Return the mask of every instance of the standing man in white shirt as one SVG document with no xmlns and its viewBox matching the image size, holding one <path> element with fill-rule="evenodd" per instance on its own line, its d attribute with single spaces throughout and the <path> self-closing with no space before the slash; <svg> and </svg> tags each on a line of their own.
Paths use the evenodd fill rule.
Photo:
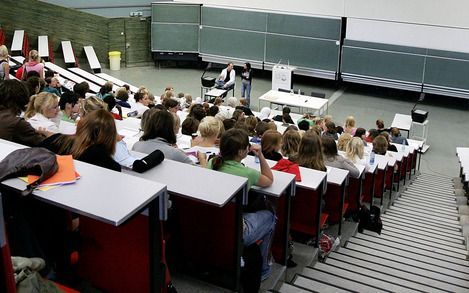
<svg viewBox="0 0 469 293">
<path fill-rule="evenodd" d="M 224 89 L 228 91 L 234 88 L 235 84 L 235 71 L 232 66 L 234 66 L 232 62 L 230 62 L 225 69 L 223 69 L 220 75 L 216 81 L 216 88 L 223 89 Z"/>
</svg>

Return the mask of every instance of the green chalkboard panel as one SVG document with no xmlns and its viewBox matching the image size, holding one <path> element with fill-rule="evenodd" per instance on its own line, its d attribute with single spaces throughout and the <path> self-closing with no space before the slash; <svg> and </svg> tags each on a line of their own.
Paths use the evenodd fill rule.
<svg viewBox="0 0 469 293">
<path fill-rule="evenodd" d="M 263 61 L 264 55 L 265 34 L 256 32 L 242 31 L 233 30 L 218 28 L 203 27 L 200 31 L 200 53 L 231 57 L 255 61 Z"/>
<path fill-rule="evenodd" d="M 199 25 L 183 24 L 174 24 L 152 23 L 152 51 L 160 51 L 183 52 L 198 52 L 199 46 L 198 47 L 199 39 Z"/>
<path fill-rule="evenodd" d="M 153 3 L 152 6 L 152 22 L 180 23 L 189 23 L 200 24 L 200 5 L 182 4 L 161 4 Z"/>
<path fill-rule="evenodd" d="M 273 35 L 267 34 L 266 41 L 266 62 L 278 63 L 281 59 L 284 64 L 288 62 L 292 65 L 323 70 L 336 71 L 338 67 L 339 47 L 335 41 L 304 38 L 291 36 Z"/>
<path fill-rule="evenodd" d="M 434 85 L 452 88 L 469 90 L 469 60 L 457 60 L 444 58 L 434 57 L 428 56 L 426 62 L 424 83 Z"/>
<path fill-rule="evenodd" d="M 202 13 L 201 11 L 202 19 L 201 21 L 202 25 L 224 28 L 228 28 L 246 30 L 262 32 L 266 32 L 267 14 L 263 12 L 246 11 L 242 10 L 225 9 L 208 7 L 202 7 Z"/>
<path fill-rule="evenodd" d="M 401 81 L 418 83 L 422 83 L 423 79 L 423 72 L 425 55 L 419 55 L 389 51 L 373 50 L 362 48 L 355 48 L 344 46 L 342 50 L 342 68 L 340 72 L 388 79 L 396 81 Z"/>
<path fill-rule="evenodd" d="M 338 40 L 340 39 L 341 31 L 341 20 L 337 19 L 313 17 L 290 15 L 268 13 L 268 19 L 267 32 L 283 34 L 327 39 Z"/>
<path fill-rule="evenodd" d="M 385 51 L 389 51 L 407 53 L 413 54 L 426 55 L 427 53 L 427 49 L 425 48 L 414 47 L 406 46 L 394 45 L 382 43 L 367 42 L 345 39 L 344 42 L 344 46 L 351 47 L 358 47 Z"/>
<path fill-rule="evenodd" d="M 446 51 L 438 50 L 428 49 L 428 56 L 441 57 L 455 59 L 465 60 L 469 60 L 469 54 L 467 53 L 458 52 Z"/>
</svg>

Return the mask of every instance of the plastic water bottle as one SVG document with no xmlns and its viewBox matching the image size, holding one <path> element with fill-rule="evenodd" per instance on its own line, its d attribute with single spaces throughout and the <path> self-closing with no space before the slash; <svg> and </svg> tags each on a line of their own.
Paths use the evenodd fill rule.
<svg viewBox="0 0 469 293">
<path fill-rule="evenodd" d="M 255 163 L 258 164 L 260 163 L 260 160 L 258 156 L 256 154 L 255 157 Z"/>
<path fill-rule="evenodd" d="M 299 88 L 298 91 L 298 95 L 301 95 L 301 92 Z"/>
<path fill-rule="evenodd" d="M 370 162 L 369 160 L 370 165 L 374 165 L 375 161 L 375 153 L 372 151 L 370 154 Z"/>
<path fill-rule="evenodd" d="M 405 152 L 405 146 L 403 143 L 401 147 L 401 152 Z"/>
</svg>

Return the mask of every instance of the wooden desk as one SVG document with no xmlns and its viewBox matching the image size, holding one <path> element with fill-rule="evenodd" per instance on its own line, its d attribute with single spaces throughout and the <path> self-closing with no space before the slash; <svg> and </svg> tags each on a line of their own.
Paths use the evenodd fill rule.
<svg viewBox="0 0 469 293">
<path fill-rule="evenodd" d="M 126 170 L 124 172 L 135 176 L 166 183 L 177 214 L 173 220 L 178 226 L 178 234 L 181 239 L 174 244 L 178 249 L 178 254 L 181 258 L 184 265 L 191 262 L 207 269 L 212 274 L 202 275 L 197 270 L 192 273 L 208 281 L 236 291 L 240 288 L 241 256 L 243 246 L 242 239 L 242 206 L 248 203 L 247 178 L 232 175 L 174 161 L 165 159 L 161 164 L 150 170 L 141 174 Z M 136 157 L 142 157 L 146 154 L 131 152 Z M 216 273 L 221 274 L 224 278 L 218 278 Z"/>
<path fill-rule="evenodd" d="M 45 62 L 45 67 L 49 70 L 55 71 L 56 72 L 63 77 L 76 83 L 87 82 L 89 85 L 91 91 L 95 93 L 99 93 L 100 87 L 96 84 L 87 80 L 65 69 L 50 62 Z"/>
<path fill-rule="evenodd" d="M 116 85 L 120 87 L 124 86 L 125 84 L 129 85 L 130 89 L 131 92 L 135 94 L 136 93 L 138 92 L 138 87 L 132 85 L 119 79 L 105 73 L 96 73 L 95 75 L 107 81 L 111 81 L 112 82 Z"/>
<path fill-rule="evenodd" d="M 259 98 L 259 102 L 258 106 L 260 110 L 260 102 L 263 101 L 269 102 L 270 106 L 273 104 L 283 105 L 301 108 L 305 108 L 309 110 L 313 113 L 317 111 L 319 114 L 323 114 L 327 113 L 328 109 L 328 100 L 309 96 L 287 93 L 274 90 L 270 90 Z"/>
<path fill-rule="evenodd" d="M 159 280 L 162 275 L 160 269 L 161 245 L 158 219 L 165 220 L 167 216 L 166 212 L 167 206 L 167 193 L 166 186 L 160 183 L 139 178 L 74 160 L 75 169 L 82 177 L 74 184 L 66 185 L 46 191 L 35 190 L 33 195 L 38 199 L 49 204 L 71 211 L 106 224 L 116 227 L 121 225 L 140 213 L 144 208 L 148 207 L 149 235 L 150 242 L 149 247 L 149 254 L 152 258 L 149 269 L 150 275 L 148 280 L 152 292 L 159 292 L 160 286 Z M 27 147 L 0 139 L 0 160 L 15 150 Z M 4 181 L 1 185 L 18 190 L 24 190 L 27 183 L 15 178 Z M 101 265 L 108 266 L 109 264 L 101 264 L 95 263 L 95 266 Z M 106 186 L 106 193 L 101 189 Z M 115 256 L 116 260 L 123 256 Z M 112 288 L 113 284 L 107 284 Z M 98 278 L 103 276 L 95 276 Z"/>
</svg>

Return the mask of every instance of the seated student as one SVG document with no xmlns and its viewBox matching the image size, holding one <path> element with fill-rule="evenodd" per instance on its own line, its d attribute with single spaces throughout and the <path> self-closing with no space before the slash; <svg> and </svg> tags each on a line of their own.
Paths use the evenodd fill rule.
<svg viewBox="0 0 469 293">
<path fill-rule="evenodd" d="M 79 104 L 77 95 L 73 92 L 69 91 L 66 91 L 62 96 L 59 101 L 60 112 L 59 116 L 61 121 L 67 121 L 65 122 L 75 123 L 76 118 L 78 117 L 80 108 L 79 109 Z"/>
<path fill-rule="evenodd" d="M 114 119 L 110 113 L 104 109 L 93 111 L 81 119 L 77 124 L 77 129 L 71 153 L 75 159 L 116 171 L 121 171 L 121 167 L 112 157 L 116 150 L 117 132 Z"/>
<path fill-rule="evenodd" d="M 255 129 L 258 123 L 258 121 L 256 117 L 252 116 L 249 116 L 245 118 L 245 125 L 247 126 L 248 134 L 249 136 L 253 136 L 256 134 Z"/>
<path fill-rule="evenodd" d="M 135 151 L 149 154 L 158 149 L 162 151 L 165 156 L 165 158 L 189 164 L 193 164 L 192 160 L 181 150 L 176 147 L 176 135 L 174 131 L 174 118 L 172 114 L 164 110 L 160 110 L 158 111 L 152 111 L 149 116 L 147 122 L 143 125 L 143 134 L 139 141 L 135 143 L 132 149 Z M 205 166 L 206 158 L 205 154 L 201 152 L 197 152 L 197 157 L 202 167 Z"/>
<path fill-rule="evenodd" d="M 298 126 L 299 130 L 303 131 L 304 132 L 308 131 L 310 129 L 311 125 L 307 120 L 302 120 L 298 122 Z"/>
<path fill-rule="evenodd" d="M 184 109 L 188 109 L 192 104 L 193 103 L 192 98 L 193 97 L 189 94 L 185 94 L 183 100 L 182 98 L 181 107 L 184 111 Z"/>
<path fill-rule="evenodd" d="M 234 66 L 232 62 L 230 62 L 225 69 L 224 68 L 216 81 L 215 80 L 216 86 L 216 88 L 228 90 L 230 90 L 234 88 L 235 84 L 236 72 L 235 74 Z"/>
<path fill-rule="evenodd" d="M 29 92 L 29 93 L 31 96 L 39 93 L 40 91 L 41 93 L 42 82 L 43 82 L 39 77 L 35 76 L 29 76 L 25 83 L 28 88 Z M 32 73 L 36 73 L 34 70 Z"/>
<path fill-rule="evenodd" d="M 408 142 L 406 138 L 401 136 L 400 130 L 398 128 L 394 127 L 392 128 L 391 129 L 391 141 L 394 143 L 406 145 L 408 145 Z"/>
<path fill-rule="evenodd" d="M 382 131 L 380 135 L 384 137 L 387 141 L 388 142 L 388 146 L 387 150 L 390 151 L 394 152 L 398 152 L 397 148 L 394 144 L 393 146 L 389 133 L 385 131 Z"/>
<path fill-rule="evenodd" d="M 108 95 L 104 97 L 103 102 L 107 104 L 107 110 L 110 112 L 114 119 L 120 120 L 124 119 L 122 117 L 122 110 L 120 106 L 118 105 L 117 104 L 115 99 L 113 95 Z M 114 113 L 113 111 L 115 107 L 117 109 L 117 113 Z"/>
<path fill-rule="evenodd" d="M 48 131 L 55 133 L 59 132 L 58 123 L 53 119 L 57 118 L 60 109 L 57 96 L 53 94 L 45 92 L 40 93 L 32 96 L 29 103 L 25 113 L 25 117 L 26 121 L 30 123 L 35 129 L 43 128 Z"/>
<path fill-rule="evenodd" d="M 358 177 L 359 171 L 352 161 L 344 157 L 339 155 L 338 152 L 336 143 L 333 138 L 327 136 L 322 138 L 322 142 L 324 158 L 324 162 L 326 166 L 334 167 L 337 168 L 347 170 L 349 171 L 349 176 L 354 177 Z"/>
<path fill-rule="evenodd" d="M 380 133 L 384 131 L 387 132 L 389 132 L 389 129 L 387 128 L 385 128 L 384 121 L 381 119 L 377 119 L 376 121 L 377 131 Z"/>
<path fill-rule="evenodd" d="M 37 50 L 31 50 L 29 53 L 29 61 L 23 65 L 23 69 L 22 80 L 26 80 L 28 76 L 28 73 L 33 72 L 37 72 L 38 76 L 42 79 L 44 79 L 44 65 L 41 61 L 41 58 Z"/>
<path fill-rule="evenodd" d="M 365 141 L 368 143 L 372 143 L 375 138 L 380 134 L 378 130 L 374 129 L 371 129 L 368 131 L 368 135 L 369 136 L 365 137 Z"/>
<path fill-rule="evenodd" d="M 296 130 L 289 130 L 283 133 L 282 141 L 281 152 L 283 156 L 289 158 L 293 157 L 297 155 L 301 139 L 300 133 Z"/>
<path fill-rule="evenodd" d="M 231 119 L 235 120 L 236 121 L 244 121 L 245 117 L 245 115 L 243 111 L 239 109 L 236 109 L 233 113 Z"/>
<path fill-rule="evenodd" d="M 386 155 L 388 148 L 388 142 L 386 138 L 384 136 L 378 135 L 373 141 L 373 147 L 372 151 L 376 154 L 382 155 Z"/>
<path fill-rule="evenodd" d="M 86 97 L 86 95 L 90 90 L 89 84 L 85 81 L 82 82 L 74 85 L 73 90 L 78 96 L 79 99 L 85 99 Z"/>
<path fill-rule="evenodd" d="M 188 113 L 187 117 L 192 117 L 200 122 L 206 115 L 206 113 L 202 105 L 198 104 L 193 104 L 189 109 L 189 115 Z"/>
<path fill-rule="evenodd" d="M 366 130 L 363 128 L 359 127 L 358 129 L 357 127 L 354 137 L 358 137 L 361 138 L 364 145 L 365 146 L 367 145 L 366 138 Z"/>
<path fill-rule="evenodd" d="M 117 91 L 115 96 L 117 104 L 125 108 L 131 108 L 131 106 L 128 101 L 129 99 L 129 95 L 127 89 L 124 87 L 120 87 Z"/>
<path fill-rule="evenodd" d="M 365 166 L 365 170 L 366 172 L 369 168 L 369 164 L 364 155 L 365 154 L 364 150 L 364 146 L 362 140 L 358 137 L 353 137 L 347 145 L 346 150 L 345 157 L 351 161 L 356 164 L 359 164 Z"/>
<path fill-rule="evenodd" d="M 214 105 L 210 107 L 207 113 L 207 116 L 211 116 L 214 117 L 218 114 L 219 110 L 219 107 Z"/>
<path fill-rule="evenodd" d="M 200 122 L 196 119 L 192 117 L 188 116 L 183 122 L 181 126 L 181 133 L 184 135 L 189 135 L 191 136 L 195 134 L 196 135 L 197 135 L 198 127 Z"/>
<path fill-rule="evenodd" d="M 227 130 L 234 128 L 234 127 L 236 123 L 236 121 L 232 119 L 224 119 L 223 121 L 224 129 Z"/>
<path fill-rule="evenodd" d="M 279 160 L 283 158 L 283 157 L 279 152 L 281 148 L 282 139 L 282 135 L 277 131 L 273 130 L 267 130 L 263 135 L 261 140 L 261 144 L 262 152 L 265 158 L 269 160 L 279 161 Z"/>
<path fill-rule="evenodd" d="M 24 109 L 29 100 L 29 91 L 25 84 L 17 80 L 12 79 L 10 80 L 6 80 L 0 83 L 0 138 L 29 146 L 38 146 L 45 138 L 45 132 L 41 129 L 38 131 L 32 127 L 30 123 L 27 122 L 19 115 Z M 51 133 L 46 132 L 50 135 Z"/>
<path fill-rule="evenodd" d="M 259 116 L 258 117 L 260 121 L 264 121 L 269 122 L 270 120 L 271 109 L 268 107 L 263 107 L 260 112 Z"/>
<path fill-rule="evenodd" d="M 212 154 L 218 154 L 219 150 L 217 145 L 220 137 L 224 131 L 223 123 L 217 118 L 208 116 L 203 119 L 200 123 L 198 129 L 199 136 L 195 138 L 192 142 L 192 146 L 191 150 L 203 152 L 209 156 Z"/>
<path fill-rule="evenodd" d="M 355 126 L 356 122 L 354 117 L 352 116 L 348 116 L 346 119 L 344 127 L 344 132 L 347 133 L 351 134 L 353 136 L 355 134 L 356 128 Z"/>
<path fill-rule="evenodd" d="M 99 93 L 96 94 L 97 97 L 104 100 L 104 98 L 110 95 L 113 95 L 112 90 L 113 92 L 113 83 L 109 81 L 107 81 L 100 89 Z"/>
<path fill-rule="evenodd" d="M 266 122 L 262 121 L 258 123 L 255 129 L 256 134 L 252 138 L 250 141 L 250 142 L 258 144 L 261 143 L 262 136 L 268 129 L 269 131 L 269 124 Z"/>
<path fill-rule="evenodd" d="M 303 167 L 304 167 L 321 171 L 326 171 L 322 150 L 321 139 L 315 132 L 311 131 L 306 131 L 301 139 L 297 154 L 290 159 L 294 162 Z"/>
<path fill-rule="evenodd" d="M 337 147 L 339 151 L 346 151 L 346 148 L 349 142 L 351 141 L 352 137 L 350 134 L 346 133 L 342 133 L 338 138 Z"/>
<path fill-rule="evenodd" d="M 330 121 L 328 121 L 325 125 L 326 130 L 322 133 L 322 136 L 328 136 L 336 140 L 338 139 L 338 135 L 336 131 L 336 127 L 334 122 Z"/>
<path fill-rule="evenodd" d="M 82 118 L 88 114 L 96 110 L 102 109 L 106 109 L 106 104 L 100 99 L 95 96 L 89 96 L 88 98 L 80 100 L 80 113 L 79 117 Z"/>
<path fill-rule="evenodd" d="M 134 96 L 135 102 L 132 106 L 132 111 L 136 111 L 137 112 L 135 117 L 140 118 L 143 114 L 143 113 L 149 109 L 150 99 L 149 100 L 149 95 L 147 94 L 137 92 Z"/>
<path fill-rule="evenodd" d="M 282 111 L 282 115 L 277 115 L 272 119 L 275 121 L 284 122 L 282 123 L 289 124 L 294 124 L 294 123 L 290 115 L 291 110 L 290 109 L 289 107 L 283 107 Z"/>
<path fill-rule="evenodd" d="M 163 104 L 168 111 L 175 114 L 178 112 L 179 108 L 179 103 L 175 99 L 169 98 L 171 99 L 166 99 L 163 103 Z"/>
<path fill-rule="evenodd" d="M 239 105 L 235 107 L 237 109 L 241 109 L 247 117 L 248 116 L 254 116 L 254 115 L 250 108 L 247 100 L 243 98 L 242 97 L 239 101 L 240 105 Z"/>
<path fill-rule="evenodd" d="M 310 127 L 314 126 L 314 122 L 313 120 L 315 117 L 316 116 L 306 113 L 301 118 L 297 120 L 297 124 L 299 128 L 301 122 L 303 126 L 303 128 L 306 128 L 305 123 L 302 123 L 302 121 L 306 121 L 308 124 L 308 130 Z M 307 129 L 301 129 L 306 131 Z"/>
<path fill-rule="evenodd" d="M 43 90 L 45 92 L 53 93 L 59 97 L 61 97 L 60 88 L 60 83 L 57 77 L 48 77 L 45 79 L 46 85 Z"/>
<path fill-rule="evenodd" d="M 259 145 L 254 145 L 250 146 L 247 133 L 245 131 L 237 129 L 230 129 L 223 134 L 220 141 L 220 154 L 209 161 L 208 168 L 231 174 L 248 178 L 248 188 L 254 185 L 262 187 L 267 187 L 271 185 L 273 181 L 273 174 L 262 153 Z M 272 269 L 269 260 L 269 251 L 271 244 L 275 223 L 275 216 L 271 211 L 265 210 L 249 213 L 243 213 L 243 242 L 246 247 L 260 240 L 262 240 L 259 246 L 262 258 L 262 267 L 261 280 L 267 279 L 270 274 Z M 261 172 L 244 166 L 241 162 L 247 155 L 251 151 L 259 157 Z"/>
</svg>

